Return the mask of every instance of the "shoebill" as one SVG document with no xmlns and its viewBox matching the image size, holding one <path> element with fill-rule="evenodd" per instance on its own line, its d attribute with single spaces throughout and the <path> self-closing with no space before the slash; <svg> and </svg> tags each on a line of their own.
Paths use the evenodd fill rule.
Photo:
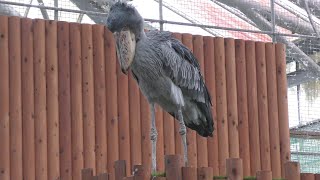
<svg viewBox="0 0 320 180">
<path fill-rule="evenodd" d="M 114 35 L 116 43 L 117 54 L 122 72 L 126 75 L 130 70 L 142 93 L 146 98 L 149 104 L 151 113 L 151 130 L 152 152 L 152 171 L 156 172 L 156 147 L 157 135 L 155 115 L 155 104 L 158 104 L 163 109 L 179 121 L 180 126 L 179 133 L 182 139 L 184 154 L 184 160 L 186 167 L 188 163 L 186 133 L 186 127 L 196 131 L 200 135 L 204 137 L 213 136 L 213 120 L 211 108 L 212 104 L 210 95 L 206 86 L 197 60 L 190 50 L 179 41 L 171 36 L 171 32 L 159 31 L 155 30 L 144 32 L 144 20 L 137 10 L 131 5 L 121 2 L 117 2 L 111 6 L 107 20 L 107 27 Z"/>
</svg>

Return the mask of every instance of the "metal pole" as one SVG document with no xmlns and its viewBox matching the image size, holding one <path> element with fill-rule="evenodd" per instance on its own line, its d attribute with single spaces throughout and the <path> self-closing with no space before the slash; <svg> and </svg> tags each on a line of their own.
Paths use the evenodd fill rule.
<svg viewBox="0 0 320 180">
<path fill-rule="evenodd" d="M 275 0 L 270 0 L 271 6 L 271 16 L 272 30 L 272 34 L 273 32 L 272 37 L 272 41 L 275 42 L 276 42 L 276 36 L 275 31 L 276 33 L 275 26 L 276 25 L 275 18 Z"/>
<path fill-rule="evenodd" d="M 160 31 L 163 31 L 163 23 L 164 25 L 163 20 L 163 8 L 162 10 L 163 5 L 162 0 L 159 0 L 159 15 L 160 23 L 159 21 L 160 27 Z"/>
<path fill-rule="evenodd" d="M 54 10 L 54 20 L 58 20 L 58 10 Z M 58 0 L 54 0 L 54 7 L 58 8 Z"/>
</svg>

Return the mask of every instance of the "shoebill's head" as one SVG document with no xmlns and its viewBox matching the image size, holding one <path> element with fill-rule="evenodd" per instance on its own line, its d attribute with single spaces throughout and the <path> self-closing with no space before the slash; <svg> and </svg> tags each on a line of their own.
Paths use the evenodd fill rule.
<svg viewBox="0 0 320 180">
<path fill-rule="evenodd" d="M 123 74 L 124 72 L 126 75 L 133 61 L 135 52 L 136 42 L 138 39 L 140 34 L 143 29 L 143 20 L 137 10 L 132 6 L 126 3 L 121 2 L 117 2 L 111 6 L 107 20 L 107 26 L 109 30 L 113 33 L 116 41 L 117 55 Z"/>
</svg>

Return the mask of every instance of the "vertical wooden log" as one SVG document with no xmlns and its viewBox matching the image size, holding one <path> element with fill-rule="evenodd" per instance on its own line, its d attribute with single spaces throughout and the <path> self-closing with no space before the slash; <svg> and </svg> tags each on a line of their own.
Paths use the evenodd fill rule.
<svg viewBox="0 0 320 180">
<path fill-rule="evenodd" d="M 197 160 L 197 167 L 207 167 L 208 165 L 208 153 L 207 138 L 203 137 L 198 134 L 196 135 L 197 141 L 197 155 L 198 153 Z M 193 52 L 199 63 L 200 69 L 203 76 L 203 78 L 205 78 L 204 67 L 204 56 L 203 41 L 203 37 L 199 35 L 195 35 L 194 37 L 193 35 Z"/>
<path fill-rule="evenodd" d="M 188 128 L 187 129 L 187 139 L 188 157 L 188 166 L 193 167 L 197 167 L 197 155 L 198 157 L 197 150 L 197 143 L 196 132 Z M 193 52 L 193 46 L 192 39 L 192 35 L 186 33 L 182 35 L 182 41 L 185 46 Z"/>
<path fill-rule="evenodd" d="M 111 174 L 111 179 L 114 180 L 113 162 L 118 160 L 119 156 L 118 135 L 118 113 L 116 103 L 117 105 L 117 88 L 116 65 L 117 61 L 116 57 L 115 40 L 114 42 L 113 34 L 105 27 L 104 37 L 105 35 L 104 41 L 105 48 L 106 82 L 106 93 L 107 97 L 106 98 L 108 103 L 107 106 L 107 140 L 108 144 L 107 148 L 108 170 Z"/>
<path fill-rule="evenodd" d="M 128 76 L 122 73 L 119 63 L 117 63 L 117 71 L 118 91 L 118 106 L 119 136 L 119 151 L 120 159 L 126 161 L 126 165 L 127 167 L 131 167 L 130 162 L 130 139 L 129 135 L 130 131 L 129 124 L 130 124 L 129 119 L 129 102 L 128 81 Z M 131 173 L 130 172 L 130 168 L 127 168 L 127 174 Z M 118 59 L 117 62 L 119 62 Z"/>
<path fill-rule="evenodd" d="M 320 180 L 320 174 L 315 174 L 314 177 L 315 175 L 315 180 Z"/>
<path fill-rule="evenodd" d="M 204 50 L 205 58 L 204 56 L 205 72 L 205 77 L 206 81 L 205 81 L 212 100 L 212 115 L 214 122 L 214 128 L 213 137 L 208 139 L 208 166 L 213 168 L 213 174 L 218 176 L 219 172 L 219 162 L 218 149 L 219 151 L 218 144 L 218 135 L 216 109 L 216 99 L 215 94 L 216 96 L 215 79 L 215 69 L 214 48 L 214 39 L 208 36 L 203 38 L 204 42 Z"/>
<path fill-rule="evenodd" d="M 151 117 L 150 106 L 145 97 L 141 92 L 140 97 L 140 104 L 141 122 L 141 129 L 142 143 L 141 141 L 142 148 L 141 146 L 142 152 L 142 164 L 151 167 L 151 142 L 150 138 L 151 124 Z"/>
<path fill-rule="evenodd" d="M 61 180 L 68 179 L 72 179 L 72 159 L 71 154 L 72 156 L 71 141 L 71 114 L 70 81 L 70 73 L 69 50 L 69 24 L 66 22 L 58 22 L 58 58 L 59 80 L 59 85 L 58 83 L 59 91 L 59 125 L 60 157 L 60 176 Z"/>
<path fill-rule="evenodd" d="M 81 50 L 81 29 L 80 24 L 76 23 L 70 23 L 70 53 L 71 89 L 71 96 L 72 130 L 72 175 L 74 179 L 80 179 L 81 171 L 84 167 L 83 150 L 84 149 L 83 144 L 83 120 L 82 97 L 82 73 Z"/>
<path fill-rule="evenodd" d="M 22 163 L 23 165 L 22 156 L 22 99 L 21 92 L 22 94 L 21 83 L 21 30 L 20 17 L 13 16 L 8 19 L 9 27 L 8 31 L 9 33 L 9 86 L 10 94 L 9 92 L 10 114 L 10 169 L 15 170 L 10 172 L 10 179 L 23 179 L 23 174 Z M 2 47 L 0 51 L 5 50 Z M 2 55 L 6 53 L 1 52 Z M 1 67 L 5 67 L 2 64 Z M 1 77 L 6 77 L 2 75 Z M 0 162 L 5 162 L 4 160 Z"/>
<path fill-rule="evenodd" d="M 257 180 L 272 180 L 272 172 L 270 171 L 258 171 L 256 174 Z"/>
<path fill-rule="evenodd" d="M 134 176 L 134 180 L 150 180 L 150 168 L 143 165 L 135 165 L 133 166 Z"/>
<path fill-rule="evenodd" d="M 213 176 L 213 171 L 211 167 L 201 167 L 199 168 L 198 169 L 198 180 L 212 180 Z"/>
<path fill-rule="evenodd" d="M 104 38 L 104 26 L 100 25 L 93 25 L 93 52 L 94 74 L 94 86 L 95 120 L 95 130 L 96 143 L 95 147 L 96 151 L 96 170 L 97 174 L 105 173 L 107 169 L 107 155 L 106 124 L 106 95 L 105 88 L 106 90 L 105 71 L 104 45 L 103 36 Z"/>
<path fill-rule="evenodd" d="M 174 136 L 170 138 L 173 138 L 174 137 L 175 150 L 175 154 L 179 154 L 183 155 L 183 146 L 181 136 L 179 132 L 180 126 L 179 121 L 175 118 L 173 118 L 174 124 Z M 173 33 L 173 37 L 177 39 L 181 42 L 182 42 L 182 34 L 180 33 Z"/>
<path fill-rule="evenodd" d="M 197 168 L 195 167 L 182 167 L 182 179 L 185 180 L 193 180 L 197 179 Z"/>
<path fill-rule="evenodd" d="M 35 113 L 35 151 L 36 157 L 35 155 L 36 169 L 36 179 L 48 179 L 47 168 L 47 130 L 46 107 L 46 76 L 45 69 L 46 71 L 45 52 L 45 21 L 40 19 L 36 19 L 33 23 L 35 24 L 33 29 L 34 33 L 34 83 L 35 87 L 34 91 Z"/>
<path fill-rule="evenodd" d="M 9 115 L 9 105 L 10 107 L 9 98 L 9 47 L 8 16 L 0 16 L 0 55 L 1 53 L 0 62 L 0 100 L 0 139 L 1 144 L 0 157 L 0 179 L 9 180 L 10 178 L 10 138 Z"/>
<path fill-rule="evenodd" d="M 238 121 L 237 99 L 237 94 L 236 73 L 235 51 L 235 43 L 234 39 L 228 38 L 226 39 L 225 40 L 225 45 L 226 77 L 227 99 L 228 128 L 229 146 L 229 156 L 234 158 L 238 158 L 239 156 L 239 142 Z"/>
<path fill-rule="evenodd" d="M 115 180 L 123 180 L 123 179 L 126 175 L 126 164 L 125 160 L 119 160 L 114 163 Z"/>
<path fill-rule="evenodd" d="M 277 88 L 277 82 L 276 72 L 275 49 L 275 45 L 272 43 L 267 43 L 266 46 L 266 60 L 267 76 L 267 80 L 268 102 L 268 108 L 269 126 L 270 144 L 271 166 L 272 174 L 273 178 L 281 178 L 281 165 L 280 158 L 279 125 L 278 115 Z"/>
<path fill-rule="evenodd" d="M 164 147 L 163 122 L 163 112 L 161 107 L 157 105 L 156 106 L 156 126 L 158 134 L 157 141 L 157 151 L 156 155 L 157 161 L 157 171 L 164 171 Z"/>
<path fill-rule="evenodd" d="M 239 158 L 230 158 L 226 160 L 226 168 L 228 180 L 243 180 L 243 171 L 242 160 Z"/>
<path fill-rule="evenodd" d="M 46 77 L 47 87 L 46 91 L 47 97 L 47 123 L 48 131 L 47 129 L 48 147 L 48 179 L 58 179 L 60 175 L 59 160 L 59 118 L 58 85 L 58 56 L 57 33 L 57 21 L 46 21 L 46 65 Z"/>
<path fill-rule="evenodd" d="M 300 175 L 300 179 L 303 180 L 315 180 L 315 178 L 314 174 L 310 173 L 301 173 Z"/>
<path fill-rule="evenodd" d="M 265 52 L 265 43 L 261 42 L 256 42 L 256 58 L 257 80 L 257 85 L 258 105 L 258 109 L 259 133 L 260 137 L 259 142 L 260 142 L 261 168 L 263 170 L 271 170 L 270 144 L 269 135 L 268 109 L 267 88 L 267 80 Z"/>
<path fill-rule="evenodd" d="M 244 176 L 250 176 L 251 172 L 250 167 L 250 154 L 249 135 L 248 112 L 247 88 L 246 66 L 245 55 L 245 41 L 243 40 L 235 40 L 236 73 L 237 89 L 237 102 L 238 108 L 239 142 L 239 153 L 240 157 L 243 161 L 243 172 Z"/>
<path fill-rule="evenodd" d="M 166 155 L 165 158 L 165 166 L 166 178 L 169 180 L 182 180 L 182 171 L 183 159 L 181 155 Z"/>
<path fill-rule="evenodd" d="M 142 163 L 141 144 L 141 129 L 140 108 L 140 95 L 139 91 L 140 91 L 136 81 L 133 77 L 131 73 L 130 72 L 129 79 L 129 108 L 130 128 L 130 138 L 131 146 L 130 144 L 131 155 L 130 153 L 131 160 L 131 164 L 140 164 Z"/>
<path fill-rule="evenodd" d="M 81 172 L 81 179 L 84 180 L 93 180 L 93 169 L 89 168 L 85 168 L 87 169 L 82 169 Z"/>
<path fill-rule="evenodd" d="M 224 39 L 219 37 L 220 38 L 215 38 L 214 50 L 215 54 L 215 67 L 216 89 L 216 100 L 217 122 L 218 136 L 219 142 L 218 140 L 219 154 L 219 174 L 221 175 L 225 175 L 226 173 L 226 160 L 229 156 L 228 130 L 227 113 L 227 108 L 226 85 L 226 79 L 225 58 L 225 54 Z"/>
<path fill-rule="evenodd" d="M 175 154 L 175 144 L 178 142 L 175 142 L 175 124 L 174 124 L 176 120 L 168 113 L 164 111 L 163 112 L 163 120 L 164 126 L 163 124 L 164 142 L 164 154 L 167 155 L 171 154 Z M 179 135 L 180 137 L 180 134 Z"/>
<path fill-rule="evenodd" d="M 287 161 L 284 165 L 285 176 L 284 177 L 289 180 L 289 179 L 292 180 L 300 180 L 300 164 L 297 162 Z"/>
<path fill-rule="evenodd" d="M 245 45 L 246 45 L 245 51 L 246 55 L 246 71 L 247 81 L 248 113 L 249 130 L 250 150 L 251 156 L 250 160 L 251 174 L 252 175 L 256 174 L 257 171 L 261 170 L 260 151 L 259 135 L 258 112 L 257 88 L 256 66 L 255 53 L 255 43 L 252 41 L 246 41 Z"/>
<path fill-rule="evenodd" d="M 32 30 L 33 28 L 31 19 L 22 18 L 21 21 L 22 32 L 21 33 L 22 57 L 22 108 L 23 144 L 23 179 L 35 179 L 35 149 L 34 142 L 35 144 L 34 127 L 34 90 L 33 67 L 33 35 Z"/>
<path fill-rule="evenodd" d="M 95 132 L 94 101 L 94 80 L 93 75 L 94 77 L 93 66 L 93 55 L 92 32 L 92 26 L 88 24 L 81 24 L 81 41 L 82 63 L 82 81 L 83 115 L 83 122 L 84 130 L 83 128 L 84 136 L 84 167 L 93 168 L 94 175 L 96 171 L 95 166 Z"/>
<path fill-rule="evenodd" d="M 288 110 L 287 89 L 286 68 L 286 62 L 285 45 L 283 44 L 277 44 L 275 45 L 276 51 L 276 58 L 277 80 L 278 103 L 279 130 L 281 155 L 282 171 L 282 176 L 284 176 L 284 170 L 283 168 L 285 163 L 291 159 L 290 154 L 291 156 L 290 149 L 290 140 L 289 127 Z"/>
</svg>

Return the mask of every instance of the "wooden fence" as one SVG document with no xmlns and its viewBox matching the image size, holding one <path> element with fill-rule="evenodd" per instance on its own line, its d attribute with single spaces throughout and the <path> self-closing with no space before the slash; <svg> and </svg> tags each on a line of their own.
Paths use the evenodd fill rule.
<svg viewBox="0 0 320 180">
<path fill-rule="evenodd" d="M 82 168 L 93 168 L 93 174 L 108 172 L 113 173 L 113 162 L 125 159 L 127 167 L 137 164 L 150 165 L 151 160 L 150 123 L 150 113 L 148 104 L 132 77 L 123 75 L 119 69 L 116 54 L 114 40 L 111 32 L 102 25 L 91 25 L 14 17 L 0 16 L 0 171 L 0 179 L 80 179 Z M 213 175 L 226 175 L 226 158 L 243 158 L 244 176 L 254 175 L 258 170 L 272 170 L 273 177 L 278 178 L 284 176 L 284 163 L 290 159 L 290 147 L 288 117 L 285 46 L 281 44 L 236 40 L 230 38 L 206 37 L 196 35 L 175 33 L 174 36 L 183 42 L 198 58 L 205 80 L 213 100 L 213 114 L 215 125 L 214 137 L 206 139 L 189 130 L 187 134 L 189 163 L 191 167 L 211 167 Z M 157 169 L 162 172 L 165 167 L 164 156 L 170 154 L 182 154 L 182 146 L 177 123 L 171 116 L 157 107 L 156 122 L 158 132 Z M 128 167 L 125 173 L 130 174 Z"/>
</svg>

